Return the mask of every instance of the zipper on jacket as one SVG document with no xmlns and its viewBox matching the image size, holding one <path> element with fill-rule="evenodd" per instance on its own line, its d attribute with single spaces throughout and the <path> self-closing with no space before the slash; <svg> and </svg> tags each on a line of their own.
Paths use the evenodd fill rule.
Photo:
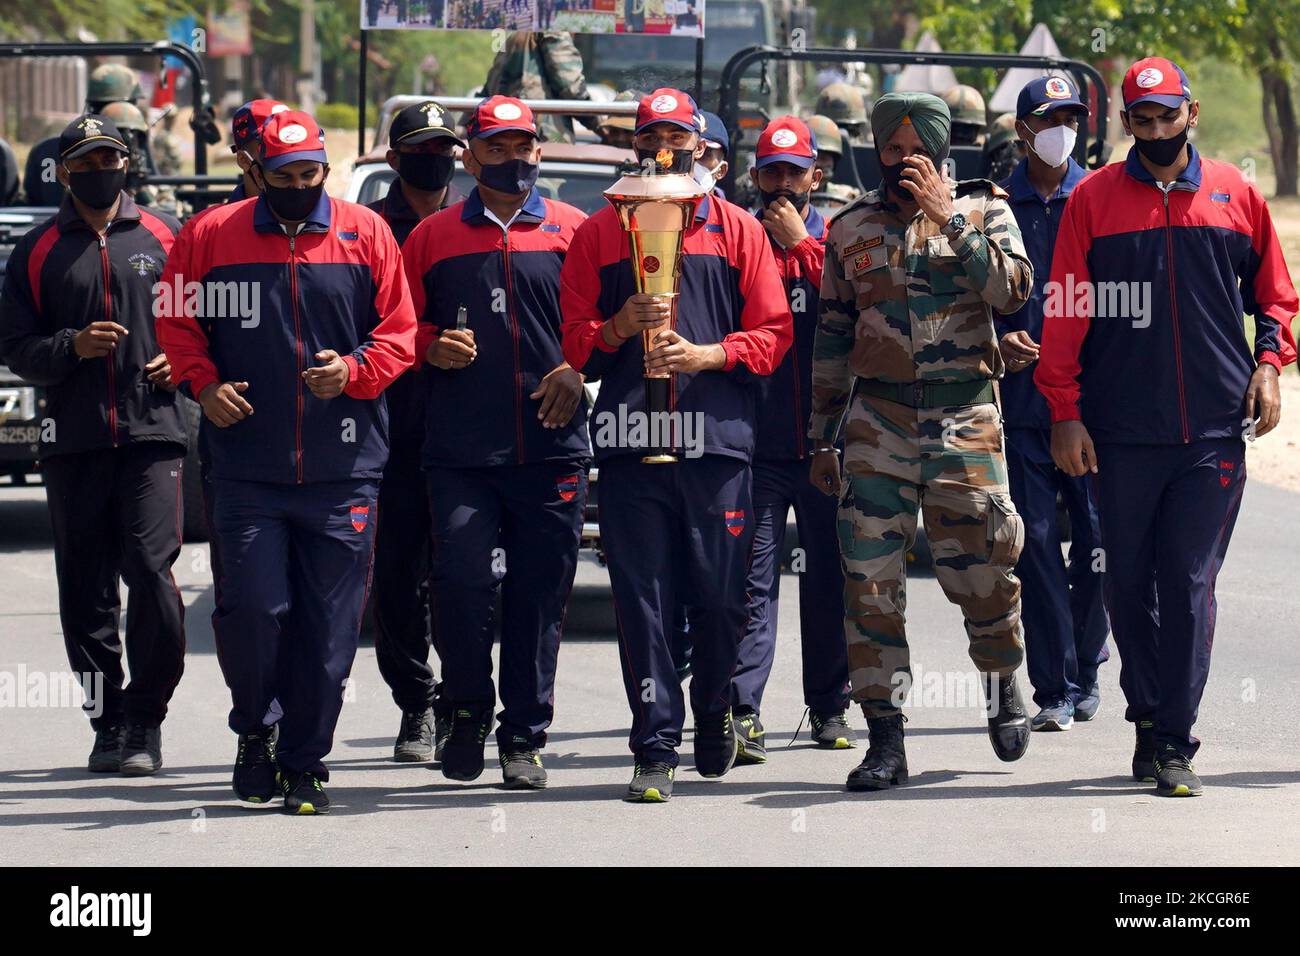
<svg viewBox="0 0 1300 956">
<path fill-rule="evenodd" d="M 108 421 L 112 446 L 118 446 L 117 399 L 115 381 L 115 372 L 116 350 L 108 353 L 105 357 L 107 373 L 108 407 Z M 106 240 L 108 228 L 104 234 L 98 236 L 102 264 L 104 287 L 103 313 L 105 321 L 111 321 L 111 274 Z"/>
<path fill-rule="evenodd" d="M 295 375 L 296 405 L 295 432 L 296 467 L 296 483 L 303 484 L 303 454 L 302 431 L 304 404 L 303 393 L 304 385 L 301 379 L 301 373 L 304 369 L 304 357 L 298 299 L 298 291 L 296 277 L 296 257 L 295 253 L 296 235 L 289 235 L 291 296 L 295 335 L 295 346 L 297 362 L 297 371 Z"/>
<path fill-rule="evenodd" d="M 1191 442 L 1185 396 L 1184 376 L 1181 358 L 1181 346 L 1176 297 L 1176 287 L 1174 275 L 1174 255 L 1169 198 L 1171 188 L 1164 188 L 1162 183 L 1161 189 L 1163 196 L 1168 265 L 1169 287 L 1177 382 L 1178 384 L 1183 444 Z"/>
<path fill-rule="evenodd" d="M 509 249 L 510 242 L 509 227 L 505 226 L 503 230 L 503 267 L 506 289 L 506 299 L 507 315 L 512 335 L 515 387 L 514 391 L 516 420 L 516 440 L 517 444 L 516 459 L 517 464 L 524 464 L 524 450 L 521 365 L 520 356 L 519 329 L 514 307 L 514 299 L 511 276 Z"/>
<path fill-rule="evenodd" d="M 794 419 L 797 455 L 801 460 L 805 454 L 804 436 L 799 426 L 801 419 L 800 367 L 797 349 L 797 331 L 792 328 L 792 334 L 790 350 L 793 368 L 794 408 Z M 788 249 L 783 249 L 784 259 L 783 278 L 787 302 L 789 302 L 792 283 L 790 277 L 790 253 Z"/>
</svg>

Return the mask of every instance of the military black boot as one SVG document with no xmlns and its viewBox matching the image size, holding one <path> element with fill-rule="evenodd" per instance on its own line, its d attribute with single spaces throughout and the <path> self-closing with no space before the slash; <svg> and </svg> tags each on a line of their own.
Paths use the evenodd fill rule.
<svg viewBox="0 0 1300 956">
<path fill-rule="evenodd" d="M 869 746 L 862 763 L 849 774 L 846 784 L 849 791 L 870 791 L 887 789 L 908 782 L 908 772 L 904 744 L 904 717 L 901 713 L 885 717 L 867 717 Z"/>
<path fill-rule="evenodd" d="M 1020 694 L 1015 672 L 1007 675 L 984 674 L 984 685 L 988 711 L 989 736 L 995 753 L 1000 760 L 1007 762 L 1015 761 L 1021 758 L 1027 750 L 1031 736 L 1029 722 Z"/>
</svg>

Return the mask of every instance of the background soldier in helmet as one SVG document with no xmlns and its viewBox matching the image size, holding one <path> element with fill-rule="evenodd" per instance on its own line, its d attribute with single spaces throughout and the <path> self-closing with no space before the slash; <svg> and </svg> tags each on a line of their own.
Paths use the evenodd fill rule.
<svg viewBox="0 0 1300 956">
<path fill-rule="evenodd" d="M 136 71 L 124 64 L 116 63 L 105 63 L 95 68 L 91 73 L 88 81 L 87 100 L 87 112 L 102 114 L 104 106 L 113 102 L 128 102 L 135 105 L 143 98 L 143 91 L 139 83 Z"/>
<path fill-rule="evenodd" d="M 1025 147 L 1015 131 L 1015 113 L 1009 112 L 1001 115 L 991 122 L 985 132 L 983 165 L 982 177 L 995 182 L 1002 182 L 1025 155 Z"/>
<path fill-rule="evenodd" d="M 816 166 L 822 171 L 822 178 L 814 190 L 813 203 L 823 209 L 835 210 L 857 199 L 860 194 L 856 188 L 847 184 L 831 181 L 843 150 L 839 126 L 831 119 L 823 115 L 813 115 L 806 121 L 816 138 L 817 148 Z"/>
<path fill-rule="evenodd" d="M 601 118 L 595 130 L 603 144 L 625 149 L 632 149 L 633 134 L 635 127 L 635 117 L 631 115 L 608 115 Z M 634 89 L 626 89 L 616 95 L 614 103 L 638 103 L 645 93 Z"/>
<path fill-rule="evenodd" d="M 865 145 L 868 141 L 868 124 L 864 94 L 859 87 L 844 82 L 835 82 L 827 85 L 818 96 L 815 107 L 815 113 L 829 118 L 843 130 L 848 133 L 851 145 Z"/>
<path fill-rule="evenodd" d="M 130 102 L 116 101 L 104 105 L 102 115 L 111 118 L 126 138 L 130 151 L 130 169 L 125 189 L 139 204 L 164 209 L 176 216 L 179 212 L 175 192 L 172 187 L 147 186 L 148 177 L 158 173 L 150 151 L 149 126 L 142 112 Z"/>
<path fill-rule="evenodd" d="M 946 91 L 941 98 L 948 105 L 952 120 L 951 143 L 956 146 L 967 145 L 984 146 L 987 119 L 985 101 L 979 91 L 969 85 L 957 85 Z"/>
</svg>

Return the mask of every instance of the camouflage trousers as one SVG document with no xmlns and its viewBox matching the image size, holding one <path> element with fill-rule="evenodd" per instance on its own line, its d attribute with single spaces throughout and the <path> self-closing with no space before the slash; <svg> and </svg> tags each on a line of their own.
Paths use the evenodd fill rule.
<svg viewBox="0 0 1300 956">
<path fill-rule="evenodd" d="M 859 394 L 853 397 L 845 432 L 845 478 L 839 505 L 837 526 L 845 578 L 845 627 L 852 696 L 868 717 L 897 714 L 912 682 L 905 626 L 906 556 L 915 541 L 918 512 L 922 515 L 936 577 L 948 599 L 960 607 L 965 620 L 971 658 L 979 672 L 1012 673 L 1025 655 L 1020 622 L 1020 584 L 1012 570 L 1023 545 L 1024 529 L 1009 494 L 1000 411 L 994 403 L 952 408 L 917 409 Z"/>
</svg>

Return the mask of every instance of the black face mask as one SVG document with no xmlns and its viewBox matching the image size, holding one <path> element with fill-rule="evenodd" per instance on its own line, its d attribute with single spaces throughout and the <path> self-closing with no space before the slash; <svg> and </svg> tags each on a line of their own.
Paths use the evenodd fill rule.
<svg viewBox="0 0 1300 956">
<path fill-rule="evenodd" d="M 497 164 L 481 166 L 477 178 L 483 186 L 508 195 L 517 195 L 531 191 L 536 182 L 539 172 L 539 165 L 516 159 Z"/>
<path fill-rule="evenodd" d="M 811 190 L 797 193 L 787 192 L 769 192 L 760 190 L 760 197 L 764 208 L 769 207 L 776 199 L 784 197 L 793 205 L 798 212 L 802 215 L 810 199 Z"/>
<path fill-rule="evenodd" d="M 122 168 L 110 170 L 94 170 L 68 173 L 70 191 L 75 198 L 88 207 L 98 210 L 110 208 L 117 199 L 126 182 L 126 170 Z"/>
<path fill-rule="evenodd" d="M 899 185 L 902 180 L 902 173 L 909 168 L 906 164 L 900 162 L 893 165 L 881 165 L 881 170 L 883 185 L 892 196 L 887 196 L 887 199 L 908 201 L 911 197 L 909 193 Z"/>
<path fill-rule="evenodd" d="M 450 155 L 421 153 L 398 153 L 399 174 L 401 179 L 414 188 L 425 191 L 434 192 L 444 188 L 452 178 L 454 161 Z"/>
<path fill-rule="evenodd" d="M 321 197 L 324 186 L 323 182 L 317 185 L 303 188 L 289 187 L 276 187 L 263 180 L 262 191 L 273 212 L 282 219 L 289 222 L 297 222 L 306 219 L 315 208 Z"/>
<path fill-rule="evenodd" d="M 695 148 L 648 150 L 637 148 L 635 152 L 639 164 L 644 171 L 648 166 L 653 167 L 656 173 L 681 173 L 692 176 L 695 162 Z"/>
<path fill-rule="evenodd" d="M 1185 123 L 1184 128 L 1176 135 L 1170 138 L 1153 140 L 1134 137 L 1134 148 L 1144 157 L 1159 167 L 1168 167 L 1175 163 L 1180 156 L 1188 138 L 1188 127 Z"/>
</svg>

